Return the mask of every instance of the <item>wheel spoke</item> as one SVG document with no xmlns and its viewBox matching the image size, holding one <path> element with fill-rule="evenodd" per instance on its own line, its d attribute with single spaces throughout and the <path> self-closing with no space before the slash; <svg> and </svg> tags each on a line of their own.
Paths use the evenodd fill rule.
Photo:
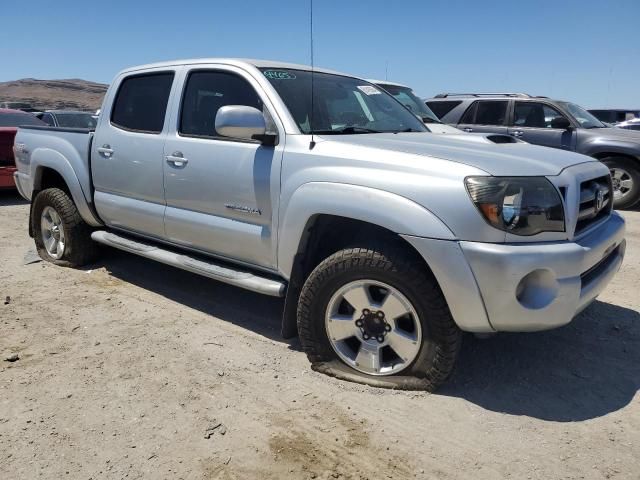
<svg viewBox="0 0 640 480">
<path fill-rule="evenodd" d="M 615 169 L 617 170 L 613 170 L 612 174 L 614 178 L 619 179 L 621 179 L 623 176 L 625 172 L 622 170 L 621 170 Z"/>
<path fill-rule="evenodd" d="M 397 355 L 405 361 L 412 358 L 415 354 L 418 347 L 416 340 L 413 336 L 397 329 L 395 329 L 387 334 L 388 345 L 392 348 Z"/>
<path fill-rule="evenodd" d="M 361 368 L 378 372 L 380 369 L 380 365 L 381 361 L 380 356 L 380 348 L 376 346 L 369 345 L 365 343 L 362 343 L 355 359 L 356 364 Z"/>
<path fill-rule="evenodd" d="M 380 308 L 384 313 L 386 318 L 389 322 L 409 313 L 410 311 L 400 300 L 399 298 L 390 291 L 389 291 Z"/>
<path fill-rule="evenodd" d="M 357 312 L 361 312 L 364 308 L 371 309 L 372 307 L 372 303 L 369 292 L 368 286 L 364 285 L 360 285 L 351 289 L 344 294 L 343 297 Z"/>
<path fill-rule="evenodd" d="M 631 189 L 633 185 L 633 180 L 631 179 L 620 180 L 620 186 L 621 190 L 622 188 Z"/>
<path fill-rule="evenodd" d="M 61 221 L 59 216 L 55 210 L 51 208 L 50 212 L 51 218 L 54 224 L 56 225 L 60 225 Z"/>
<path fill-rule="evenodd" d="M 45 246 L 47 250 L 50 254 L 55 254 L 57 250 L 55 247 L 56 247 L 57 241 L 53 236 L 49 236 L 49 237 L 43 239 L 45 243 Z"/>
<path fill-rule="evenodd" d="M 332 340 L 339 341 L 355 336 L 357 334 L 358 330 L 354 323 L 352 316 L 344 315 L 337 315 L 337 314 L 330 317 L 326 327 Z"/>
</svg>

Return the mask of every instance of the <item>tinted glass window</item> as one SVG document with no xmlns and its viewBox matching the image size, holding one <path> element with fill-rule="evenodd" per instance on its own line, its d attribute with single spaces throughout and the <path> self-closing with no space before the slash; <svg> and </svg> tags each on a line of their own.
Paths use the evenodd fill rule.
<svg viewBox="0 0 640 480">
<path fill-rule="evenodd" d="M 508 101 L 480 101 L 479 100 L 474 123 L 481 125 L 503 125 L 505 124 Z"/>
<path fill-rule="evenodd" d="M 394 96 L 398 101 L 404 105 L 413 113 L 419 116 L 426 123 L 440 123 L 439 119 L 433 111 L 409 88 L 386 84 L 380 84 L 378 85 Z"/>
<path fill-rule="evenodd" d="M 215 118 L 218 111 L 221 107 L 229 105 L 240 105 L 254 107 L 264 112 L 263 103 L 251 85 L 244 79 L 234 74 L 223 72 L 201 71 L 191 73 L 188 79 L 183 99 L 180 124 L 180 133 L 197 136 L 212 137 L 220 136 L 215 129 Z"/>
<path fill-rule="evenodd" d="M 536 128 L 553 128 L 553 123 L 556 118 L 567 118 L 555 109 L 545 104 L 534 102 L 516 102 L 514 112 L 514 125 L 516 126 Z"/>
<path fill-rule="evenodd" d="M 438 118 L 441 119 L 447 114 L 454 108 L 461 104 L 461 101 L 430 101 L 432 102 L 427 102 L 427 104 L 431 110 L 435 113 Z"/>
<path fill-rule="evenodd" d="M 461 119 L 459 123 L 468 124 L 473 124 L 474 122 L 475 110 L 476 112 L 477 104 L 479 102 L 473 102 L 470 107 L 468 107 L 465 113 Z"/>
<path fill-rule="evenodd" d="M 46 113 L 41 116 L 41 120 L 51 126 L 54 126 L 55 124 L 52 115 Z"/>
<path fill-rule="evenodd" d="M 76 128 L 80 128 L 95 129 L 97 120 L 93 114 L 87 113 L 58 113 L 57 116 L 59 127 Z"/>
<path fill-rule="evenodd" d="M 158 133 L 162 131 L 171 87 L 174 75 L 172 71 L 156 74 L 141 75 L 126 78 L 122 83 L 117 94 L 111 117 L 112 124 L 124 129 L 149 133 Z"/>
</svg>

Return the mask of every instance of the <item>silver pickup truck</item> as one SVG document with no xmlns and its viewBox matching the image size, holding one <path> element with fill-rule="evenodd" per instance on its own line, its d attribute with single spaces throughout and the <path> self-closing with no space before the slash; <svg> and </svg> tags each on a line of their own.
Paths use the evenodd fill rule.
<svg viewBox="0 0 640 480">
<path fill-rule="evenodd" d="M 284 337 L 297 336 L 315 369 L 343 378 L 389 387 L 433 390 L 451 374 L 464 332 L 533 331 L 563 326 L 600 294 L 622 263 L 625 247 L 623 218 L 612 210 L 610 171 L 600 162 L 579 154 L 531 145 L 500 135 L 436 135 L 388 93 L 367 81 L 329 71 L 282 63 L 228 59 L 205 59 L 155 64 L 128 69 L 118 74 L 106 95 L 95 131 L 33 126 L 19 129 L 14 146 L 18 190 L 31 204 L 29 228 L 41 257 L 60 266 L 78 266 L 95 260 L 99 243 L 264 294 L 285 297 L 282 327 Z"/>
</svg>

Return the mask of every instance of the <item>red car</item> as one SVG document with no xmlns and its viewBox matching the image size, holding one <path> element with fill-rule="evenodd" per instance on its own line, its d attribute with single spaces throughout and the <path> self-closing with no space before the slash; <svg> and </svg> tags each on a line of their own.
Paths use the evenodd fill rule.
<svg viewBox="0 0 640 480">
<path fill-rule="evenodd" d="M 13 151 L 14 140 L 18 126 L 25 125 L 39 125 L 46 126 L 46 124 L 31 114 L 19 110 L 5 109 L 0 109 L 0 189 L 15 188 L 13 174 L 16 170 Z"/>
</svg>

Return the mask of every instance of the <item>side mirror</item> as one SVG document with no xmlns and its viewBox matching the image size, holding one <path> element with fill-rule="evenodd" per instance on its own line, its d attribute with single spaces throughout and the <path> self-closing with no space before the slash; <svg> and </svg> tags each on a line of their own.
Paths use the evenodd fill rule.
<svg viewBox="0 0 640 480">
<path fill-rule="evenodd" d="M 551 124 L 551 128 L 567 130 L 571 128 L 571 125 L 568 119 L 564 117 L 556 117 L 552 119 Z"/>
<path fill-rule="evenodd" d="M 215 129 L 218 134 L 227 137 L 251 140 L 259 140 L 266 144 L 273 143 L 275 136 L 266 134 L 266 122 L 263 113 L 257 109 L 253 107 L 237 105 L 228 105 L 220 108 L 217 113 L 215 119 Z"/>
</svg>

